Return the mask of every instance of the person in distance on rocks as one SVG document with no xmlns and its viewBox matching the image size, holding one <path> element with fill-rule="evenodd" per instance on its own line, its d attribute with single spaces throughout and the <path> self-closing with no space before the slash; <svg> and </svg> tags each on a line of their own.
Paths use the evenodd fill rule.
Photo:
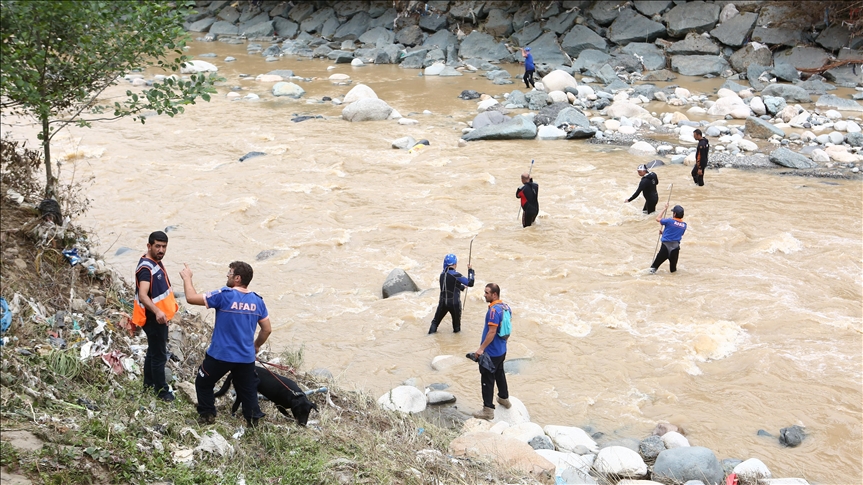
<svg viewBox="0 0 863 485">
<path fill-rule="evenodd" d="M 148 345 L 143 369 L 144 388 L 157 394 L 159 398 L 167 402 L 174 401 L 175 397 L 170 391 L 165 376 L 165 367 L 168 357 L 167 350 L 169 323 L 179 308 L 162 261 L 168 245 L 168 237 L 164 231 L 155 231 L 149 235 L 146 254 L 141 257 L 135 271 L 136 288 L 133 309 L 132 322 L 143 329 L 147 337 Z"/>
<path fill-rule="evenodd" d="M 643 213 L 648 214 L 655 212 L 658 199 L 657 187 L 658 183 L 658 176 L 654 173 L 649 171 L 646 165 L 642 164 L 638 166 L 637 171 L 641 179 L 640 183 L 635 193 L 623 202 L 629 203 L 643 193 L 645 199 L 645 203 L 643 207 Z"/>
<path fill-rule="evenodd" d="M 700 129 L 695 129 L 693 132 L 693 136 L 698 142 L 696 150 L 696 160 L 691 174 L 696 185 L 700 186 L 704 186 L 704 170 L 705 172 L 708 164 L 709 143 Z"/>
<path fill-rule="evenodd" d="M 523 212 L 522 221 L 523 227 L 531 226 L 535 220 L 539 212 L 538 195 L 538 184 L 536 184 L 528 173 L 522 173 L 521 178 L 522 186 L 516 190 L 516 197 L 520 199 Z"/>
<path fill-rule="evenodd" d="M 533 58 L 530 47 L 524 47 L 521 52 L 524 59 L 525 69 L 525 73 L 523 79 L 527 89 L 535 88 L 535 83 L 533 78 L 535 71 L 535 67 Z"/>
<path fill-rule="evenodd" d="M 271 333 L 271 325 L 266 306 L 262 297 L 247 288 L 253 276 L 253 269 L 248 263 L 236 261 L 229 264 L 226 286 L 220 289 L 200 294 L 194 288 L 191 269 L 186 264 L 180 273 L 187 301 L 191 305 L 199 305 L 217 310 L 211 341 L 203 362 L 198 369 L 195 383 L 198 405 L 199 423 L 214 424 L 216 413 L 214 387 L 223 376 L 231 371 L 238 400 L 242 403 L 244 416 L 249 426 L 256 426 L 259 419 L 265 416 L 260 409 L 257 390 L 259 379 L 255 371 L 256 355 Z M 260 326 L 260 331 L 255 339 L 256 326 Z"/>
<path fill-rule="evenodd" d="M 428 334 L 436 333 L 439 325 L 448 312 L 452 318 L 453 332 L 458 333 L 461 329 L 461 312 L 460 293 L 467 287 L 474 287 L 475 273 L 470 264 L 468 266 L 468 277 L 466 278 L 457 271 L 457 257 L 453 254 L 446 254 L 443 263 L 443 269 L 439 278 L 440 290 L 439 303 L 429 329 Z"/>
<path fill-rule="evenodd" d="M 649 270 L 651 274 L 655 274 L 660 265 L 667 260 L 670 262 L 670 273 L 676 272 L 680 245 L 681 240 L 687 228 L 687 223 L 683 222 L 684 210 L 680 205 L 675 205 L 672 210 L 673 218 L 663 218 L 668 208 L 668 204 L 666 204 L 662 212 L 656 217 L 656 221 L 664 227 L 660 231 L 662 235 L 661 240 L 661 247 L 656 257 Z"/>
<path fill-rule="evenodd" d="M 504 365 L 507 349 L 507 339 L 500 336 L 498 331 L 503 320 L 505 311 L 510 311 L 508 306 L 500 300 L 500 288 L 497 284 L 489 283 L 484 290 L 484 299 L 489 305 L 485 319 L 481 343 L 479 347 L 471 358 L 475 357 L 480 364 L 479 369 L 481 376 L 481 389 L 484 408 L 473 415 L 476 419 L 493 420 L 495 407 L 493 401 L 495 384 L 497 384 L 498 392 L 497 402 L 508 410 L 511 406 L 509 399 L 508 385 L 505 376 Z M 482 357 L 484 353 L 490 358 L 490 362 Z M 489 364 L 491 368 L 486 368 Z"/>
</svg>

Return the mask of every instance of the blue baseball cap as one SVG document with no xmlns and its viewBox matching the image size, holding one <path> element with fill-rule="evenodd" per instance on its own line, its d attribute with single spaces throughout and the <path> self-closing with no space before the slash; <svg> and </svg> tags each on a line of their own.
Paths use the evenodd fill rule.
<svg viewBox="0 0 863 485">
<path fill-rule="evenodd" d="M 530 52 L 531 50 L 531 48 L 529 47 L 525 47 L 525 51 Z"/>
</svg>

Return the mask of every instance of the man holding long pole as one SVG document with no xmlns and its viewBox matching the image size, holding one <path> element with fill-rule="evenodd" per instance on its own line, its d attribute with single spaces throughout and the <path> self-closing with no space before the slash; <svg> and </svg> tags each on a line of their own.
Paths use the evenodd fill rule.
<svg viewBox="0 0 863 485">
<path fill-rule="evenodd" d="M 533 181 L 530 173 L 522 173 L 521 178 L 522 186 L 517 189 L 516 193 L 516 197 L 520 199 L 521 203 L 521 208 L 524 212 L 522 219 L 523 227 L 531 226 L 535 220 L 539 212 L 538 195 L 538 184 Z"/>
</svg>

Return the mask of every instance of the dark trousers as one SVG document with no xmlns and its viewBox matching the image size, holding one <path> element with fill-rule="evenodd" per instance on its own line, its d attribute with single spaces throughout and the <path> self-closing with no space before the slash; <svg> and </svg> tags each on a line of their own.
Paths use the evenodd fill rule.
<svg viewBox="0 0 863 485">
<path fill-rule="evenodd" d="M 145 324 L 142 328 L 147 337 L 148 343 L 143 372 L 145 389 L 151 390 L 162 396 L 170 391 L 166 382 L 165 371 L 165 367 L 168 357 L 167 345 L 168 339 L 168 325 L 160 324 L 155 320 L 155 316 L 150 319 L 149 314 Z"/>
<path fill-rule="evenodd" d="M 654 269 L 658 269 L 661 264 L 668 260 L 670 264 L 670 272 L 676 272 L 679 253 L 679 247 L 669 252 L 664 242 L 662 245 L 651 267 Z"/>
<path fill-rule="evenodd" d="M 460 304 L 457 300 L 455 306 L 446 306 L 443 302 L 439 302 L 438 306 L 430 326 L 429 333 L 435 333 L 439 325 L 448 312 L 452 318 L 453 331 L 456 333 L 460 332 L 461 310 Z"/>
<path fill-rule="evenodd" d="M 691 173 L 694 182 L 699 186 L 704 186 L 704 178 L 703 174 L 706 167 L 701 166 L 698 162 L 696 162 Z M 699 169 L 702 170 L 702 174 L 700 176 L 698 173 Z"/>
<path fill-rule="evenodd" d="M 492 362 L 496 368 L 494 374 L 480 366 L 479 369 L 481 375 L 482 395 L 484 407 L 495 408 L 493 401 L 494 393 L 494 387 L 496 382 L 498 389 L 498 396 L 502 399 L 509 399 L 508 387 L 504 371 L 504 362 L 506 354 L 496 357 L 492 357 Z"/>
<path fill-rule="evenodd" d="M 526 70 L 526 71 L 523 77 L 523 80 L 527 88 L 535 87 L 535 83 L 533 77 L 535 70 Z"/>
<path fill-rule="evenodd" d="M 648 214 L 655 212 L 658 201 L 658 194 L 650 196 L 645 195 L 645 203 L 643 207 L 643 213 Z"/>
<path fill-rule="evenodd" d="M 522 219 L 523 227 L 527 227 L 532 225 L 538 215 L 538 211 L 529 211 L 525 210 Z"/>
<path fill-rule="evenodd" d="M 233 377 L 233 383 L 238 399 L 242 404 L 244 417 L 249 421 L 265 416 L 261 411 L 259 406 L 257 389 L 259 380 L 255 371 L 255 363 L 232 363 L 216 359 L 207 354 L 197 373 L 195 384 L 198 403 L 197 408 L 199 415 L 205 416 L 209 415 L 216 416 L 214 389 L 216 383 L 230 371 Z"/>
</svg>

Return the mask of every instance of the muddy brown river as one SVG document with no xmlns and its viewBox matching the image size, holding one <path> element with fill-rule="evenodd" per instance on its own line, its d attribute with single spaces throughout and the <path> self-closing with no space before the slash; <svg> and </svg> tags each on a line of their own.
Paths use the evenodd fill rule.
<svg viewBox="0 0 863 485">
<path fill-rule="evenodd" d="M 288 58 L 268 63 L 237 45 L 192 43 L 191 54 L 213 52 L 227 84 L 261 95 L 260 101 L 228 100 L 223 86 L 211 102 L 191 106 L 178 118 L 150 117 L 144 126 L 125 119 L 59 134 L 52 152 L 65 160 L 62 176 L 96 177 L 88 193 L 93 202 L 82 223 L 98 235 L 98 247 L 121 273 L 131 276 L 149 232 L 174 225 L 165 262 L 178 291 L 183 290 L 178 274 L 184 262 L 192 266 L 199 291 L 221 287 L 228 262 L 245 259 L 256 269 L 251 288 L 266 298 L 274 328 L 271 349 L 304 348 L 305 368 L 327 367 L 343 388 L 368 390 L 375 397 L 413 377 L 420 386 L 446 382 L 466 412 L 482 407 L 477 365 L 467 360 L 438 372 L 429 365 L 436 355 L 462 356 L 478 347 L 485 308 L 481 287 L 495 281 L 514 312 L 508 360 L 522 359 L 519 373 L 508 375 L 511 394 L 525 403 L 535 423 L 592 427 L 612 436 L 642 438 L 662 419 L 683 426 L 692 444 L 712 448 L 719 458 L 759 458 L 779 477 L 804 477 L 812 483 L 858 484 L 863 482 L 861 336 L 863 295 L 863 193 L 860 182 L 783 176 L 769 171 L 709 170 L 704 188 L 693 186 L 687 166 L 671 165 L 658 168 L 661 207 L 673 182 L 671 204 L 684 205 L 689 228 L 683 240 L 678 273 L 670 275 L 666 263 L 655 276 L 646 273 L 657 241 L 658 223 L 641 213 L 642 199 L 623 205 L 638 183 L 635 166 L 645 161 L 619 148 L 574 141 L 481 141 L 457 148 L 463 126 L 476 115 L 476 103 L 455 97 L 465 88 L 498 95 L 521 86 L 495 86 L 478 74 L 457 77 L 418 77 L 418 71 L 389 66 L 356 67 Z M 469 242 L 475 236 L 472 259 L 478 286 L 468 291 L 462 333 L 453 335 L 448 317 L 436 336 L 425 335 L 438 300 L 437 282 L 443 256 L 454 251 L 466 269 Z M 326 80 L 331 73 L 347 73 L 419 125 L 401 126 L 394 121 L 351 123 L 333 118 L 291 123 L 293 115 L 340 116 L 341 107 L 309 101 L 342 96 L 353 86 L 337 86 Z M 517 221 L 519 176 L 534 159 L 533 177 L 540 186 L 540 216 L 536 225 L 523 230 Z M 321 79 L 298 83 L 308 92 L 302 100 L 275 98 L 253 75 L 288 68 L 301 76 Z M 381 299 L 381 284 L 392 269 L 403 268 L 425 291 Z M 755 435 L 760 428 L 775 434 L 794 423 L 805 426 L 809 437 L 797 448 L 781 448 L 776 440 Z M 389 147 L 394 139 L 408 135 L 429 140 L 432 146 L 415 154 Z M 711 93 L 723 81 L 679 78 L 676 82 L 695 92 Z M 34 128 L 18 125 L 12 132 L 35 142 Z M 267 155 L 237 162 L 251 150 Z M 130 88 L 126 85 L 105 93 L 107 99 Z M 260 262 L 255 256 L 269 249 L 275 254 Z M 136 249 L 116 256 L 122 246 Z"/>
</svg>

